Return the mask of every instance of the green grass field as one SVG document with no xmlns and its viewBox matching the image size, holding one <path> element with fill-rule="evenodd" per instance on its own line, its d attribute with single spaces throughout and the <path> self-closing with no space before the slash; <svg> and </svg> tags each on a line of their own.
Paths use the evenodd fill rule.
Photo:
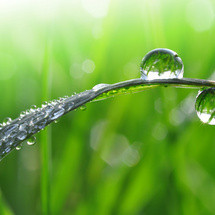
<svg viewBox="0 0 215 215">
<path fill-rule="evenodd" d="M 197 89 L 157 88 L 138 93 L 115 97 L 107 100 L 87 104 L 87 109 L 74 111 L 63 117 L 58 121 L 36 135 L 37 143 L 30 147 L 25 143 L 20 151 L 15 150 L 0 162 L 0 215 L 59 214 L 89 215 L 93 214 L 106 215 L 143 215 L 166 214 L 173 215 L 204 215 L 215 214 L 215 151 L 214 126 L 206 125 L 199 120 L 194 109 Z M 146 53 L 155 48 L 167 48 L 176 51 L 184 62 L 184 77 L 189 78 L 215 79 L 214 73 L 215 69 L 215 0 L 209 0 L 129 0 L 46 0 L 32 1 L 1 0 L 0 5 L 0 118 L 1 122 L 7 117 L 15 118 L 24 110 L 28 109 L 34 104 L 39 106 L 42 102 L 89 89 L 100 83 L 112 83 L 140 77 L 139 67 L 141 60 Z"/>
</svg>

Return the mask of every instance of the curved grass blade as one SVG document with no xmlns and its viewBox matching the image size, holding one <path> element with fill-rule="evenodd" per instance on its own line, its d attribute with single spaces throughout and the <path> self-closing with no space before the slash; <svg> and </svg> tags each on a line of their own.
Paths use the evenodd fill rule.
<svg viewBox="0 0 215 215">
<path fill-rule="evenodd" d="M 1 160 L 24 141 L 33 135 L 37 133 L 51 123 L 67 113 L 87 103 L 92 101 L 96 101 L 109 98 L 118 95 L 131 93 L 140 92 L 146 89 L 163 86 L 165 87 L 169 86 L 183 88 L 192 88 L 213 87 L 215 86 L 215 82 L 206 80 L 196 79 L 189 79 L 185 78 L 183 79 L 164 79 L 154 80 L 148 81 L 140 79 L 135 79 L 117 83 L 115 84 L 108 84 L 96 85 L 93 89 L 85 91 L 67 98 L 60 98 L 59 100 L 55 100 L 37 109 L 31 109 L 24 114 L 22 114 L 16 119 L 12 121 L 8 124 L 1 127 L 0 132 L 0 160 Z"/>
</svg>

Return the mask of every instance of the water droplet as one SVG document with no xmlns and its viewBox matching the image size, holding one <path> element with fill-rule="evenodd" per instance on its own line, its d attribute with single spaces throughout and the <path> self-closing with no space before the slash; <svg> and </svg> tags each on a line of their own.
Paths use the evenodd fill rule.
<svg viewBox="0 0 215 215">
<path fill-rule="evenodd" d="M 30 145 L 34 145 L 36 142 L 36 137 L 33 136 L 31 137 L 27 140 L 27 144 Z"/>
<path fill-rule="evenodd" d="M 28 129 L 26 127 L 29 125 L 26 123 L 24 123 L 20 125 L 19 128 L 20 131 L 26 131 Z"/>
<path fill-rule="evenodd" d="M 85 111 L 87 107 L 85 105 L 81 105 L 83 106 L 80 106 L 80 110 Z"/>
<path fill-rule="evenodd" d="M 57 100 L 59 103 L 64 101 L 66 99 L 63 97 L 58 97 L 58 100 Z"/>
<path fill-rule="evenodd" d="M 42 104 L 42 108 L 45 108 L 48 104 L 47 100 L 46 102 L 45 100 Z"/>
<path fill-rule="evenodd" d="M 32 105 L 30 108 L 30 112 L 32 113 L 36 111 L 37 107 L 36 105 Z"/>
<path fill-rule="evenodd" d="M 25 111 L 22 111 L 20 114 L 20 118 L 22 118 L 26 115 Z"/>
<path fill-rule="evenodd" d="M 104 88 L 108 86 L 110 84 L 106 84 L 103 83 L 95 85 L 92 89 L 95 91 L 97 91 Z"/>
<path fill-rule="evenodd" d="M 50 119 L 53 120 L 54 120 L 63 115 L 65 111 L 64 108 L 60 107 L 59 109 L 53 111 L 50 115 Z"/>
<path fill-rule="evenodd" d="M 174 51 L 167 49 L 160 48 L 151 51 L 142 59 L 140 70 L 141 68 L 141 78 L 145 80 L 162 79 L 179 78 L 183 78 L 184 68 L 183 63 L 181 59 Z"/>
<path fill-rule="evenodd" d="M 17 139 L 22 140 L 24 140 L 27 136 L 27 132 L 25 131 L 20 131 L 17 135 Z"/>
<path fill-rule="evenodd" d="M 16 146 L 16 150 L 20 150 L 21 149 L 21 145 L 17 145 L 19 146 Z"/>
<path fill-rule="evenodd" d="M 46 107 L 44 107 L 45 114 L 44 118 L 48 117 L 51 112 L 53 111 L 54 107 L 52 104 L 48 103 Z"/>
<path fill-rule="evenodd" d="M 203 91 L 199 93 L 196 99 L 195 108 L 197 112 L 197 114 L 200 119 L 203 123 L 206 123 L 211 125 L 215 125 L 215 88 L 212 88 L 204 90 Z"/>
<path fill-rule="evenodd" d="M 35 105 L 31 105 L 30 109 L 36 109 L 38 107 Z"/>
<path fill-rule="evenodd" d="M 4 119 L 3 122 L 4 124 L 9 125 L 11 123 L 12 119 L 8 117 Z"/>
</svg>

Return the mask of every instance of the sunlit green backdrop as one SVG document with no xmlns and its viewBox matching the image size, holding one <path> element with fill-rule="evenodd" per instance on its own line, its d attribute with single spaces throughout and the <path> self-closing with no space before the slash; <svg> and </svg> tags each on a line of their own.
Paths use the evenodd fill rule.
<svg viewBox="0 0 215 215">
<path fill-rule="evenodd" d="M 12 152 L 0 164 L 0 215 L 18 214 L 18 215 L 41 214 L 44 206 L 41 200 L 41 170 L 42 166 L 41 149 L 41 141 L 48 139 L 51 146 L 50 185 L 50 196 L 48 203 L 52 214 L 79 215 L 97 214 L 102 215 L 171 214 L 204 214 L 215 214 L 215 127 L 202 124 L 196 115 L 194 109 L 196 90 L 186 89 L 158 88 L 135 94 L 117 97 L 104 101 L 88 104 L 85 111 L 78 110 L 67 115 L 43 131 L 43 138 L 37 134 L 37 142 L 33 147 L 24 143 L 21 150 Z M 215 61 L 215 1 L 208 0 L 64 0 L 0 0 L 0 120 L 9 117 L 14 118 L 34 104 L 39 105 L 47 98 L 52 99 L 86 90 L 99 83 L 112 83 L 138 77 L 140 76 L 139 67 L 142 57 L 149 51 L 155 48 L 168 48 L 177 52 L 184 62 L 185 70 L 184 76 L 190 78 L 214 79 Z"/>
</svg>

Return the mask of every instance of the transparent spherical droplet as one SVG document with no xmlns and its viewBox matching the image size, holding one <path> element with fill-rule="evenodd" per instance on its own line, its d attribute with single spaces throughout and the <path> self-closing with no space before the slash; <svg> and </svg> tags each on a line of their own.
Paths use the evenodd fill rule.
<svg viewBox="0 0 215 215">
<path fill-rule="evenodd" d="M 20 118 L 22 118 L 26 115 L 25 111 L 22 111 L 20 114 Z"/>
<path fill-rule="evenodd" d="M 16 146 L 16 150 L 20 150 L 21 149 L 21 145 L 17 145 L 19 146 Z"/>
<path fill-rule="evenodd" d="M 204 90 L 203 91 L 199 93 L 196 99 L 195 108 L 198 116 L 203 123 L 206 123 L 211 125 L 215 125 L 215 88 L 212 88 Z"/>
<path fill-rule="evenodd" d="M 141 71 L 141 78 L 145 80 L 163 79 L 182 78 L 183 78 L 184 68 L 183 63 L 180 57 L 174 51 L 167 49 L 160 48 L 151 51 L 143 58 L 140 69 Z"/>
<path fill-rule="evenodd" d="M 31 105 L 30 109 L 36 109 L 38 107 L 35 105 Z"/>
<path fill-rule="evenodd" d="M 42 108 L 45 108 L 48 104 L 47 100 L 46 102 L 45 100 L 42 104 Z"/>
<path fill-rule="evenodd" d="M 31 137 L 27 140 L 27 144 L 30 145 L 34 145 L 36 142 L 36 137 L 33 136 Z"/>
<path fill-rule="evenodd" d="M 30 112 L 32 113 L 36 111 L 37 107 L 36 105 L 32 105 L 30 108 Z"/>
</svg>

